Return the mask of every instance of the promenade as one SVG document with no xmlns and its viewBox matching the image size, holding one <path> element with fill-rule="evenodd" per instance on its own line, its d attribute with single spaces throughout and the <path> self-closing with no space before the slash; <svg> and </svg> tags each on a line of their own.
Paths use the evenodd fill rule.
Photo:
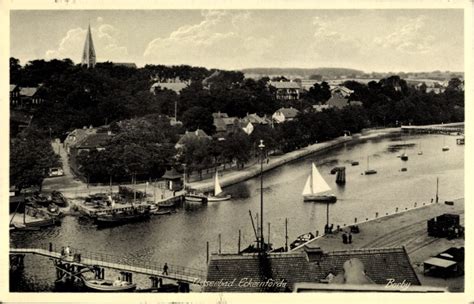
<svg viewBox="0 0 474 304">
<path fill-rule="evenodd" d="M 423 273 L 423 261 L 451 247 L 459 247 L 464 246 L 464 238 L 449 240 L 445 238 L 438 238 L 427 236 L 427 220 L 445 213 L 460 214 L 460 221 L 463 226 L 465 221 L 464 210 L 464 198 L 454 200 L 453 206 L 444 204 L 444 202 L 432 203 L 416 208 L 367 221 L 362 223 L 358 223 L 360 233 L 352 234 L 352 244 L 344 244 L 342 240 L 342 232 L 334 232 L 331 234 L 324 235 L 305 244 L 310 247 L 319 247 L 326 251 L 331 251 L 370 248 L 387 248 L 400 247 L 404 246 L 408 254 L 412 264 L 422 284 L 426 285 L 444 287 L 448 286 L 449 290 L 454 291 L 462 291 L 464 287 L 463 284 L 463 277 L 446 279 L 424 276 Z M 304 250 L 302 245 L 293 251 L 300 251 Z M 350 231 L 347 227 L 342 230 Z"/>
</svg>

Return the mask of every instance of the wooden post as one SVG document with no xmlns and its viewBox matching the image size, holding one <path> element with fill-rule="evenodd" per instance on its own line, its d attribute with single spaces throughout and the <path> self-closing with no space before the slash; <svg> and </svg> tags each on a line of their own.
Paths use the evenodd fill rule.
<svg viewBox="0 0 474 304">
<path fill-rule="evenodd" d="M 241 231 L 239 228 L 238 241 L 238 252 L 236 253 L 240 254 L 241 240 Z"/>
<path fill-rule="evenodd" d="M 437 177 L 436 193 L 436 203 L 438 203 L 439 199 L 439 195 L 438 197 L 439 191 L 438 193 L 439 189 L 439 177 Z"/>
<path fill-rule="evenodd" d="M 270 246 L 270 225 L 271 225 L 269 221 L 268 226 L 268 238 L 267 243 L 268 241 L 268 246 Z"/>
<path fill-rule="evenodd" d="M 285 251 L 288 251 L 288 233 L 287 228 L 288 220 L 289 219 L 285 218 Z"/>
<path fill-rule="evenodd" d="M 206 245 L 206 263 L 210 262 L 209 261 L 209 243 L 207 240 Z"/>
<path fill-rule="evenodd" d="M 219 251 L 218 251 L 220 255 L 221 253 L 221 235 L 219 232 L 218 237 L 218 241 Z"/>
</svg>

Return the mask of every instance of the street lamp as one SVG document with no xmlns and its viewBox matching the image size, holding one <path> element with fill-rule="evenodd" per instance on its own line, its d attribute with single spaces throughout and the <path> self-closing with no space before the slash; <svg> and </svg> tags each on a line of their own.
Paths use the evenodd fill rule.
<svg viewBox="0 0 474 304">
<path fill-rule="evenodd" d="M 260 223 L 261 227 L 260 231 L 261 233 L 260 237 L 261 243 L 261 249 L 263 253 L 265 249 L 264 244 L 263 227 L 264 224 L 263 219 L 263 154 L 265 146 L 263 143 L 263 140 L 260 140 L 260 143 L 258 147 L 260 150 L 260 162 L 261 166 L 260 175 L 260 194 L 261 198 Z"/>
</svg>

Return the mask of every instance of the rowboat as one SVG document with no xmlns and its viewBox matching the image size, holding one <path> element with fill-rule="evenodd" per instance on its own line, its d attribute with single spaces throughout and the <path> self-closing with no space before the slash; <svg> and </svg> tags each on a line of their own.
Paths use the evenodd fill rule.
<svg viewBox="0 0 474 304">
<path fill-rule="evenodd" d="M 130 291 L 136 289 L 136 285 L 137 284 L 124 281 L 116 280 L 117 281 L 107 280 L 92 279 L 88 280 L 84 280 L 84 282 L 85 286 L 93 290 L 105 292 L 119 292 Z"/>
</svg>

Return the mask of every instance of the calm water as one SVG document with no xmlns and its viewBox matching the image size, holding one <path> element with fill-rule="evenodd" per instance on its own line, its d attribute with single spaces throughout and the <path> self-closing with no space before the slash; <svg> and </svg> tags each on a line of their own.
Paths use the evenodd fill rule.
<svg viewBox="0 0 474 304">
<path fill-rule="evenodd" d="M 348 144 L 321 155 L 315 155 L 278 168 L 264 174 L 264 207 L 265 237 L 268 237 L 267 222 L 271 223 L 270 241 L 277 247 L 283 246 L 285 239 L 285 217 L 289 220 L 288 231 L 290 242 L 300 234 L 315 230 L 323 231 L 326 220 L 326 204 L 304 203 L 301 194 L 304 184 L 314 161 L 325 179 L 333 188 L 339 200 L 330 206 L 330 222 L 335 225 L 352 224 L 357 216 L 359 222 L 374 217 L 376 211 L 381 216 L 399 209 L 412 208 L 414 203 L 430 202 L 436 192 L 436 178 L 439 177 L 440 201 L 464 197 L 464 146 L 456 145 L 455 136 L 427 135 L 377 139 L 357 144 Z M 206 206 L 189 205 L 170 216 L 155 217 L 146 222 L 99 230 L 87 220 L 69 216 L 64 219 L 62 226 L 38 231 L 16 232 L 11 235 L 11 242 L 17 246 L 34 247 L 52 242 L 58 246 L 68 245 L 93 251 L 163 263 L 179 264 L 184 266 L 204 269 L 206 262 L 206 242 L 210 241 L 210 252 L 218 252 L 218 234 L 222 234 L 222 252 L 237 253 L 238 239 L 238 230 L 242 230 L 242 249 L 254 240 L 249 210 L 255 215 L 260 209 L 260 179 L 256 178 L 224 189 L 235 197 L 230 201 L 210 203 Z M 54 281 L 54 270 L 49 259 L 27 256 L 26 261 L 26 272 L 19 280 L 18 290 L 50 290 Z M 328 172 L 335 166 L 346 166 L 346 185 L 342 187 L 335 185 L 335 176 Z M 389 145 L 405 143 L 416 145 L 399 151 L 390 151 Z M 370 168 L 378 170 L 378 174 L 366 176 L 361 174 L 367 167 L 367 156 L 370 156 Z M 149 287 L 148 278 L 137 276 L 133 279 L 145 287 Z M 406 162 L 396 157 L 405 151 L 410 158 Z M 450 145 L 450 152 L 440 151 L 443 145 Z M 351 166 L 351 160 L 359 160 L 360 166 Z M 407 172 L 400 172 L 401 167 L 407 167 Z M 417 154 L 420 149 L 424 152 L 421 156 Z"/>
</svg>

